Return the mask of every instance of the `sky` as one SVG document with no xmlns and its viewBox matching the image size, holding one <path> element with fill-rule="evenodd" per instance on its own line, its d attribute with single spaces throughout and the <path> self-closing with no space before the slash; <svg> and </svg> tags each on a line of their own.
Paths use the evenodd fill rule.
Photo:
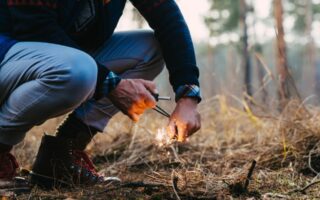
<svg viewBox="0 0 320 200">
<path fill-rule="evenodd" d="M 240 37 L 236 34 L 224 34 L 218 37 L 209 39 L 209 32 L 204 23 L 203 18 L 206 14 L 209 8 L 208 0 L 179 0 L 177 2 L 186 20 L 190 30 L 192 37 L 195 42 L 208 41 L 213 45 L 220 43 L 225 43 L 231 41 L 238 41 Z M 253 3 L 256 15 L 256 25 L 254 29 L 253 28 L 249 29 L 249 34 L 256 33 L 256 39 L 260 42 L 264 42 L 270 39 L 275 37 L 275 32 L 274 25 L 270 23 L 274 23 L 272 19 L 269 19 L 270 25 L 266 25 L 262 20 L 267 18 L 270 14 L 272 0 L 246 0 Z M 116 30 L 131 30 L 136 28 L 136 24 L 132 22 L 132 12 L 125 12 Z M 284 26 L 287 31 L 286 38 L 287 42 L 291 42 L 296 39 L 290 31 L 292 28 L 294 22 L 292 18 L 286 18 L 284 21 Z M 314 23 L 313 30 L 313 35 L 319 45 L 320 45 L 320 39 L 318 36 L 318 32 L 320 29 L 320 23 Z M 126 7 L 127 10 L 131 10 L 132 6 L 129 2 Z M 249 17 L 248 20 L 250 24 L 254 19 Z M 312 0 L 317 3 L 320 3 L 320 0 Z M 148 26 L 143 27 L 148 29 Z M 300 40 L 303 42 L 303 39 Z"/>
</svg>

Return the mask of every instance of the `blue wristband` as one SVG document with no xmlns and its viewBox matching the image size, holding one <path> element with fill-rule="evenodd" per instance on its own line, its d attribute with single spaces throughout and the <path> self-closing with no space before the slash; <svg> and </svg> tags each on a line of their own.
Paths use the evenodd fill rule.
<svg viewBox="0 0 320 200">
<path fill-rule="evenodd" d="M 103 83 L 102 90 L 104 96 L 106 96 L 114 89 L 115 89 L 120 82 L 121 80 L 121 78 L 113 72 L 110 71 L 107 76 Z"/>
<path fill-rule="evenodd" d="M 180 98 L 187 97 L 191 97 L 197 99 L 199 103 L 200 102 L 202 98 L 201 99 L 200 90 L 199 86 L 195 85 L 182 85 L 181 87 L 180 85 L 176 91 L 176 99 L 175 97 L 176 103 Z"/>
</svg>

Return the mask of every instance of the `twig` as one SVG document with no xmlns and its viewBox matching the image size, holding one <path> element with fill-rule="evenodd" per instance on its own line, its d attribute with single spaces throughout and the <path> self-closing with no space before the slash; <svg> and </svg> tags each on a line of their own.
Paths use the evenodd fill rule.
<svg viewBox="0 0 320 200">
<path fill-rule="evenodd" d="M 309 151 L 308 160 L 308 166 L 310 170 L 314 173 L 318 175 L 320 173 L 314 169 L 312 165 L 312 156 L 314 152 L 316 149 L 317 146 L 318 148 L 319 143 L 320 142 L 316 143 L 316 145 Z"/>
<path fill-rule="evenodd" d="M 175 176 L 175 173 L 173 169 L 172 174 L 172 187 L 175 194 L 178 200 L 181 200 L 180 196 L 178 194 L 179 189 L 177 185 L 178 183 L 178 177 Z"/>
<path fill-rule="evenodd" d="M 133 124 L 131 128 L 131 132 L 133 132 L 132 135 L 132 136 L 128 149 L 131 150 L 133 149 L 133 145 L 134 145 L 137 134 L 138 130 L 137 132 L 137 127 L 136 123 L 134 124 Z"/>
<path fill-rule="evenodd" d="M 262 196 L 264 200 L 265 199 L 274 198 L 281 199 L 288 199 L 289 197 L 288 196 L 276 193 L 266 193 Z"/>
<path fill-rule="evenodd" d="M 106 190 L 105 192 L 108 192 L 121 189 L 122 188 L 145 188 L 149 189 L 158 188 L 164 188 L 168 187 L 162 184 L 152 183 L 146 183 L 142 181 L 137 181 L 139 182 L 130 182 L 124 183 L 116 187 L 112 188 Z"/>
<path fill-rule="evenodd" d="M 250 168 L 249 169 L 247 177 L 245 183 L 245 185 L 244 188 L 246 192 L 249 185 L 251 178 L 253 174 L 254 168 L 255 170 L 256 162 L 257 161 L 253 160 Z"/>
<path fill-rule="evenodd" d="M 177 152 L 174 146 L 174 144 L 170 145 L 170 147 L 172 151 L 174 156 L 177 161 L 182 163 L 182 162 L 179 157 Z"/>
<path fill-rule="evenodd" d="M 162 184 L 152 183 L 145 183 L 142 181 L 138 182 L 132 182 L 126 183 L 121 185 L 122 188 L 136 188 L 143 187 L 147 188 L 162 187 L 166 187 L 166 186 Z"/>
<path fill-rule="evenodd" d="M 306 194 L 306 190 L 310 188 L 312 186 L 320 183 L 320 180 L 316 180 L 318 181 L 314 181 L 308 184 L 304 187 L 300 189 L 301 188 L 295 189 L 293 190 L 288 192 L 287 194 L 297 193 L 298 192 L 304 194 Z"/>
</svg>

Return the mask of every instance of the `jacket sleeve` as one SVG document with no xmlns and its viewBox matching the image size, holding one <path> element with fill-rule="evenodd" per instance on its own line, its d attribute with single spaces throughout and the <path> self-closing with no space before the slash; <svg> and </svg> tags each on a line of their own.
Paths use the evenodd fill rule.
<svg viewBox="0 0 320 200">
<path fill-rule="evenodd" d="M 57 10 L 58 4 L 58 0 L 8 0 L 8 7 L 11 15 L 13 27 L 12 28 L 12 34 L 14 38 L 19 41 L 33 41 L 53 43 L 75 48 L 80 49 L 76 42 L 71 39 L 59 23 L 59 18 Z M 110 71 L 106 67 L 99 63 L 97 63 L 98 69 L 98 80 L 96 92 L 95 97 L 99 98 L 108 94 L 102 94 L 104 81 L 107 80 Z M 105 87 L 104 92 L 110 92 L 111 88 L 108 91 Z M 112 74 L 112 78 L 116 75 Z M 117 83 L 120 81 L 115 81 L 113 82 Z"/>
<path fill-rule="evenodd" d="M 199 88 L 199 71 L 197 67 L 193 44 L 189 30 L 183 16 L 174 0 L 130 0 L 144 17 L 155 32 L 155 37 L 159 40 L 167 67 L 169 71 L 170 81 L 177 96 L 181 96 L 181 94 L 177 94 L 181 87 L 190 86 Z M 200 93 L 197 94 L 200 99 Z"/>
<path fill-rule="evenodd" d="M 8 0 L 8 5 L 11 16 L 12 22 L 13 27 L 12 28 L 13 35 L 17 40 L 24 41 L 34 41 L 54 43 L 76 48 L 78 48 L 77 44 L 68 36 L 60 25 L 58 21 L 57 4 L 57 0 Z"/>
</svg>

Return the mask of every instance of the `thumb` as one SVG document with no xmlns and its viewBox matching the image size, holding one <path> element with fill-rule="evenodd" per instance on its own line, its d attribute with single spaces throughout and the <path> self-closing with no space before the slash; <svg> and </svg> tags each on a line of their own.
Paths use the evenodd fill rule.
<svg viewBox="0 0 320 200">
<path fill-rule="evenodd" d="M 170 121 L 167 128 L 167 132 L 170 138 L 171 139 L 175 139 L 175 138 L 177 134 L 176 129 L 177 131 L 176 126 L 176 125 L 174 121 L 172 120 L 170 120 Z"/>
<path fill-rule="evenodd" d="M 186 131 L 187 131 L 186 126 L 179 124 L 179 126 L 177 126 L 178 132 L 178 137 L 177 141 L 180 142 L 185 142 L 187 138 Z"/>
<path fill-rule="evenodd" d="M 143 85 L 144 85 L 147 90 L 154 94 L 158 94 L 159 93 L 156 87 L 156 84 L 154 82 L 145 80 L 141 80 Z"/>
</svg>

